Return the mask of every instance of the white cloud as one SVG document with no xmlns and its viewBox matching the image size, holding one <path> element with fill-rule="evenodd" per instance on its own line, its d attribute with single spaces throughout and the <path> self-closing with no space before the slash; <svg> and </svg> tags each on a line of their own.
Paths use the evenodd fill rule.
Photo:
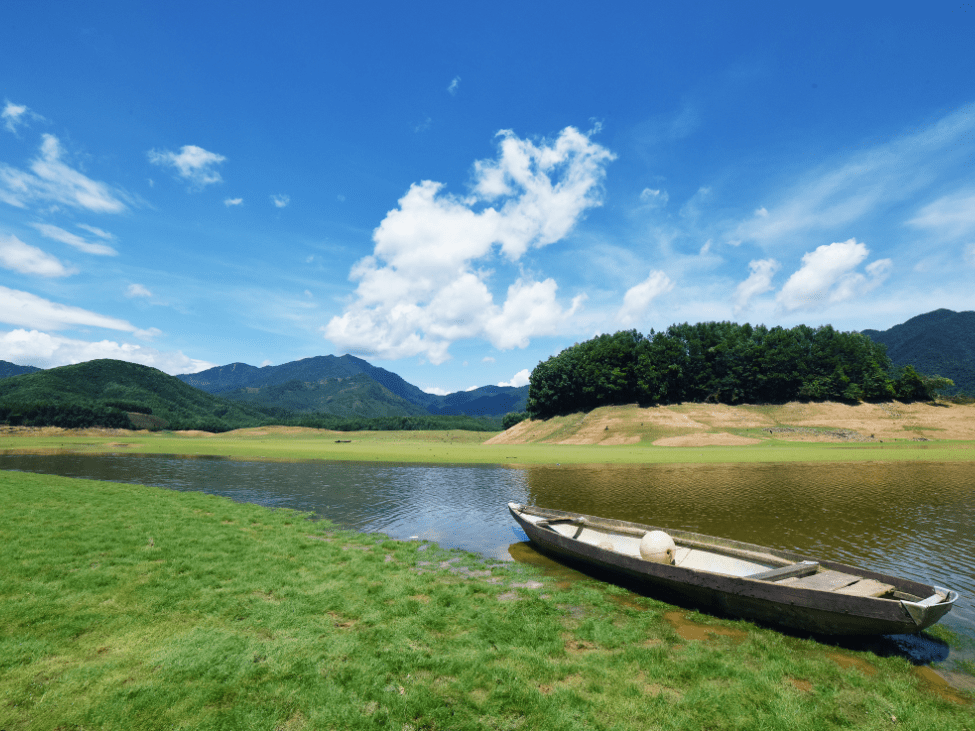
<svg viewBox="0 0 975 731">
<path fill-rule="evenodd" d="M 126 296 L 130 298 L 140 297 L 143 298 L 148 298 L 152 297 L 151 291 L 141 284 L 135 283 L 129 285 L 126 292 Z"/>
<path fill-rule="evenodd" d="M 15 104 L 7 100 L 0 115 L 6 129 L 15 134 L 17 133 L 17 127 L 21 125 L 25 125 L 27 119 L 38 120 L 44 119 L 24 105 Z"/>
<path fill-rule="evenodd" d="M 967 263 L 972 266 L 975 266 L 975 243 L 968 243 L 964 248 L 963 256 L 966 262 Z"/>
<path fill-rule="evenodd" d="M 556 299 L 557 284 L 551 279 L 539 282 L 524 274 L 508 287 L 506 300 L 498 306 L 486 283 L 489 275 L 477 263 L 500 254 L 515 263 L 529 250 L 562 240 L 589 207 L 600 205 L 600 184 L 613 154 L 570 126 L 552 142 L 521 140 L 509 131 L 501 131 L 498 158 L 475 162 L 471 193 L 463 198 L 442 193 L 443 185 L 429 180 L 414 184 L 373 233 L 374 252 L 354 265 L 349 277 L 358 283 L 354 301 L 322 330 L 340 349 L 390 359 L 421 355 L 435 363 L 446 361 L 450 344 L 459 339 L 486 337 L 498 349 L 527 346 L 532 336 L 556 334 L 585 298 L 578 295 L 566 309 Z"/>
<path fill-rule="evenodd" d="M 645 188 L 640 195 L 640 200 L 649 207 L 662 207 L 666 205 L 669 200 L 669 194 L 665 190 Z"/>
<path fill-rule="evenodd" d="M 273 361 L 269 359 L 264 359 L 260 365 L 261 368 L 273 365 Z"/>
<path fill-rule="evenodd" d="M 482 360 L 481 362 L 486 363 L 492 363 L 496 362 L 496 358 L 489 356 L 485 356 Z"/>
<path fill-rule="evenodd" d="M 40 155 L 32 161 L 29 172 L 17 169 L 5 164 L 0 164 L 0 200 L 19 208 L 26 208 L 29 201 L 51 202 L 101 213 L 119 213 L 127 207 L 106 183 L 92 180 L 80 172 L 71 168 L 62 161 L 62 151 L 58 138 L 46 133 L 42 140 Z"/>
<path fill-rule="evenodd" d="M 27 244 L 12 235 L 0 235 L 0 266 L 24 274 L 32 274 L 47 277 L 63 277 L 75 273 L 63 265 L 57 258 L 46 253 L 40 249 Z"/>
<path fill-rule="evenodd" d="M 74 364 L 102 358 L 108 358 L 137 363 L 157 368 L 172 375 L 198 372 L 215 366 L 215 364 L 185 356 L 181 351 L 166 352 L 140 345 L 105 340 L 92 342 L 58 336 L 36 330 L 18 329 L 0 333 L 0 359 L 21 364 L 28 364 L 43 368 Z"/>
<path fill-rule="evenodd" d="M 886 279 L 892 267 L 891 259 L 876 260 L 866 267 L 866 276 L 854 270 L 869 256 L 869 251 L 865 245 L 852 238 L 844 242 L 821 246 L 803 256 L 803 266 L 792 275 L 776 296 L 777 302 L 788 311 L 799 309 L 814 309 L 824 305 L 845 301 L 866 293 L 878 286 Z"/>
<path fill-rule="evenodd" d="M 175 168 L 178 176 L 189 182 L 192 188 L 201 189 L 207 185 L 222 182 L 220 174 L 214 168 L 226 160 L 224 156 L 206 150 L 194 145 L 184 145 L 178 152 L 150 150 L 147 154 L 149 161 L 153 164 Z"/>
<path fill-rule="evenodd" d="M 907 222 L 911 225 L 920 228 L 937 230 L 941 235 L 952 238 L 963 236 L 975 229 L 975 193 L 967 190 L 943 197 L 921 209 L 916 217 Z"/>
<path fill-rule="evenodd" d="M 283 194 L 278 194 L 270 196 L 274 206 L 278 208 L 283 208 L 289 205 L 290 201 L 290 196 Z"/>
<path fill-rule="evenodd" d="M 750 274 L 748 278 L 739 284 L 734 295 L 734 310 L 736 314 L 747 308 L 752 298 L 772 289 L 772 278 L 780 267 L 780 263 L 772 259 L 754 260 L 749 263 Z"/>
<path fill-rule="evenodd" d="M 458 90 L 461 77 L 455 76 L 452 80 L 446 90 L 452 95 L 456 95 Z"/>
<path fill-rule="evenodd" d="M 77 235 L 56 226 L 48 224 L 32 224 L 43 236 L 69 245 L 83 252 L 94 255 L 107 256 L 115 256 L 118 252 L 113 248 L 105 244 L 90 242 Z"/>
<path fill-rule="evenodd" d="M 127 321 L 102 315 L 80 308 L 53 302 L 29 293 L 0 286 L 0 321 L 14 326 L 55 330 L 77 327 L 96 327 L 135 333 L 143 332 Z"/>
<path fill-rule="evenodd" d="M 521 387 L 529 384 L 530 376 L 530 369 L 523 369 L 514 375 L 510 381 L 496 384 L 501 387 Z"/>
<path fill-rule="evenodd" d="M 91 226 L 87 224 L 77 224 L 77 226 L 101 238 L 108 240 L 114 240 L 114 235 L 99 228 Z"/>
<path fill-rule="evenodd" d="M 622 325 L 627 326 L 632 325 L 639 321 L 646 311 L 653 299 L 673 289 L 674 284 L 664 272 L 658 270 L 651 272 L 647 279 L 631 288 L 625 293 L 623 304 L 617 314 L 617 318 Z"/>
<path fill-rule="evenodd" d="M 807 231 L 829 231 L 838 226 L 847 226 L 867 215 L 915 197 L 948 167 L 957 164 L 957 149 L 975 128 L 975 116 L 970 106 L 946 117 L 925 130 L 859 151 L 840 160 L 819 167 L 785 190 L 780 200 L 760 209 L 729 232 L 728 237 L 741 241 L 754 241 L 765 246 L 779 245 L 791 241 L 802 242 L 796 234 Z M 917 226 L 970 224 L 964 208 L 966 202 L 971 200 L 969 193 L 939 200 L 910 222 Z"/>
<path fill-rule="evenodd" d="M 224 200 L 225 206 L 229 207 L 242 205 L 243 201 L 243 198 L 228 198 Z"/>
<path fill-rule="evenodd" d="M 440 387 L 427 387 L 420 390 L 426 393 L 438 396 L 445 396 L 453 392 Z"/>
</svg>

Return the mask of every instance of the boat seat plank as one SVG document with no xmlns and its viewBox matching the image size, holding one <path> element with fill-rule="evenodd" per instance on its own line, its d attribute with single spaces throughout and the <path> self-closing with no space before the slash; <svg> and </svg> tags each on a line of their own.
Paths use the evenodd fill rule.
<svg viewBox="0 0 975 731">
<path fill-rule="evenodd" d="M 849 585 L 835 589 L 835 593 L 854 596 L 869 597 L 880 597 L 892 593 L 895 588 L 891 585 L 887 584 L 871 579 L 860 579 L 862 580 Z"/>
<path fill-rule="evenodd" d="M 811 561 L 803 561 L 797 563 L 749 575 L 746 578 L 755 580 L 778 581 L 792 577 L 799 578 L 816 572 L 819 568 L 819 563 Z"/>
<path fill-rule="evenodd" d="M 860 577 L 831 570 L 826 570 L 806 577 L 786 579 L 778 583 L 793 587 L 828 591 L 832 591 L 849 585 L 860 580 Z"/>
</svg>

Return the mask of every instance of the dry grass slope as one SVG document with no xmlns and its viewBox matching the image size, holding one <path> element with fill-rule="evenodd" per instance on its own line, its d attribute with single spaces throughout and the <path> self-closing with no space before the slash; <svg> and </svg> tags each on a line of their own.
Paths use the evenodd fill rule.
<svg viewBox="0 0 975 731">
<path fill-rule="evenodd" d="M 578 413 L 542 421 L 525 421 L 489 440 L 486 444 L 528 444 L 532 443 L 601 445 L 651 443 L 657 446 L 723 446 L 757 444 L 765 440 L 824 442 L 875 442 L 937 440 L 975 440 L 975 406 L 922 403 L 843 404 L 830 402 L 818 403 L 793 402 L 782 405 L 757 405 L 687 404 L 642 408 L 636 405 L 602 407 L 586 414 Z"/>
</svg>

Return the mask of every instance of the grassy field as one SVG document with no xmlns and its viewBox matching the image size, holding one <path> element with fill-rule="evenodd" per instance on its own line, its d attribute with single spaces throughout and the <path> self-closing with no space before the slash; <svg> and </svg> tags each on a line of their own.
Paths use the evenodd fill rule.
<svg viewBox="0 0 975 731">
<path fill-rule="evenodd" d="M 102 453 L 143 453 L 222 456 L 239 459 L 282 460 L 337 460 L 402 462 L 406 463 L 575 464 L 617 463 L 622 464 L 764 462 L 949 461 L 975 461 L 975 441 L 924 441 L 824 443 L 767 438 L 756 444 L 721 446 L 657 446 L 644 442 L 633 444 L 557 444 L 541 442 L 525 444 L 483 443 L 492 433 L 453 431 L 409 432 L 333 432 L 320 430 L 272 427 L 215 434 L 176 434 L 163 432 L 59 433 L 55 430 L 0 433 L 0 451 L 35 452 L 68 451 Z"/>
<path fill-rule="evenodd" d="M 339 531 L 300 515 L 193 493 L 18 473 L 0 473 L 0 729 L 397 729 L 814 729 L 972 729 L 972 707 L 961 692 L 933 692 L 905 660 L 844 650 L 750 625 L 700 615 L 591 580 L 566 581 L 525 564 L 497 565 L 428 544 Z"/>
</svg>

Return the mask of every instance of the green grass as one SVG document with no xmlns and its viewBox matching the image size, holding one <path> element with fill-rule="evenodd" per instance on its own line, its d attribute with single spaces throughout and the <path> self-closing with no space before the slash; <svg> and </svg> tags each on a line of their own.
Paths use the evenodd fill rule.
<svg viewBox="0 0 975 731">
<path fill-rule="evenodd" d="M 746 624 L 686 613 L 693 622 L 739 630 L 739 638 L 683 641 L 663 616 L 674 607 L 590 580 L 560 581 L 529 566 L 488 564 L 468 554 L 442 551 L 435 546 L 337 530 L 290 511 L 274 511 L 209 495 L 18 473 L 0 473 L 0 728 L 5 729 L 534 729 L 889 729 L 893 722 L 905 729 L 971 729 L 971 709 L 926 690 L 905 660 L 851 652 L 877 670 L 873 676 L 831 660 L 835 649 Z M 529 580 L 542 588 L 514 587 Z M 460 572 L 460 565 L 484 575 Z"/>
<path fill-rule="evenodd" d="M 281 433 L 259 429 L 208 436 L 193 436 L 168 433 L 133 433 L 120 436 L 22 436 L 0 435 L 0 450 L 160 453 L 186 455 L 217 455 L 240 459 L 294 460 L 338 460 L 404 462 L 408 463 L 575 464 L 727 463 L 744 462 L 970 461 L 975 461 L 975 441 L 887 442 L 816 443 L 769 439 L 753 446 L 659 447 L 645 442 L 631 445 L 568 445 L 543 443 L 512 445 L 490 445 L 482 443 L 493 433 L 457 431 L 405 432 L 336 432 L 309 430 Z M 335 443 L 338 438 L 352 443 Z"/>
</svg>

